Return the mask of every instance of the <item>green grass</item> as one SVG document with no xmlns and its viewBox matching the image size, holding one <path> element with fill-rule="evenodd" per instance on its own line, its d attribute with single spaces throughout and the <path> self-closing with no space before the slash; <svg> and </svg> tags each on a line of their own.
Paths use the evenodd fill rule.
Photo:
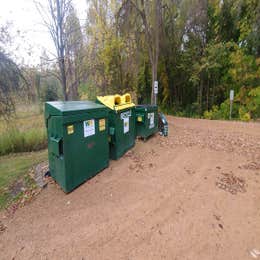
<svg viewBox="0 0 260 260">
<path fill-rule="evenodd" d="M 27 178 L 28 180 L 28 172 L 30 168 L 39 163 L 47 160 L 47 150 L 43 150 L 39 152 L 16 154 L 15 156 L 14 154 L 0 157 L 0 209 L 5 207 L 14 199 L 11 194 L 10 187 L 18 180 L 22 180 L 28 183 Z"/>
<path fill-rule="evenodd" d="M 43 149 L 47 147 L 47 143 L 46 130 L 42 128 L 35 128 L 28 130 L 24 132 L 15 128 L 11 129 L 10 129 L 4 133 L 0 136 L 0 155 L 4 155 L 12 153 L 26 152 L 37 151 Z"/>
<path fill-rule="evenodd" d="M 46 130 L 44 122 L 44 118 L 43 114 L 39 112 L 39 105 L 35 104 L 30 104 L 24 105 L 25 104 L 17 106 L 16 114 L 8 122 L 0 118 L 0 156 L 5 155 L 12 153 L 26 152 L 37 151 L 43 149 L 47 147 L 47 143 Z"/>
<path fill-rule="evenodd" d="M 33 104 L 24 102 L 16 105 L 16 114 L 12 116 L 10 120 L 6 121 L 2 118 L 0 118 L 0 209 L 4 208 L 7 206 L 21 195 L 19 187 L 32 187 L 33 182 L 28 174 L 29 169 L 40 162 L 47 160 L 47 143 L 46 130 L 44 122 L 44 117 L 38 103 Z"/>
</svg>

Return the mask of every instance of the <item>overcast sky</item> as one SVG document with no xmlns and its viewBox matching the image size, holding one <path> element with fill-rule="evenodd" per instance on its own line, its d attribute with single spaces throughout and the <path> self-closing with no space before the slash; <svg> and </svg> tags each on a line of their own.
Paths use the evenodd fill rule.
<svg viewBox="0 0 260 260">
<path fill-rule="evenodd" d="M 11 29 L 11 34 L 13 37 L 13 43 L 11 47 L 9 47 L 13 53 L 18 63 L 24 62 L 25 64 L 34 65 L 39 64 L 40 60 L 40 56 L 45 48 L 49 52 L 55 52 L 54 46 L 51 39 L 46 27 L 43 26 L 41 18 L 36 8 L 33 0 L 0 0 L 0 26 L 8 22 L 12 23 Z M 79 17 L 82 22 L 86 19 L 86 8 L 87 10 L 86 0 L 73 0 L 73 3 L 76 8 Z M 46 0 L 39 0 L 42 4 L 48 1 Z"/>
</svg>

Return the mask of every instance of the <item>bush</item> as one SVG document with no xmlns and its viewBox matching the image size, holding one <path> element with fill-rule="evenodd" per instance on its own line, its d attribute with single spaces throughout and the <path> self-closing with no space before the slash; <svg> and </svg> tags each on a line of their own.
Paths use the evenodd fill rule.
<svg viewBox="0 0 260 260">
<path fill-rule="evenodd" d="M 250 113 L 251 117 L 255 119 L 260 118 L 260 87 L 259 87 L 252 89 L 248 94 L 249 100 L 246 105 L 247 109 Z"/>
<path fill-rule="evenodd" d="M 212 110 L 208 111 L 205 111 L 203 115 L 203 116 L 205 119 L 209 119 L 209 120 L 213 119 L 213 114 Z"/>
<path fill-rule="evenodd" d="M 236 96 L 233 104 L 232 111 L 232 119 L 238 119 L 244 121 L 249 121 L 253 118 L 254 119 L 260 118 L 260 87 L 259 87 L 251 89 L 249 88 L 241 88 L 239 93 Z M 215 106 L 214 105 L 210 111 L 205 111 L 203 115 L 205 119 L 228 119 L 229 117 L 230 106 L 229 99 L 225 100 L 220 106 L 221 107 Z"/>
<path fill-rule="evenodd" d="M 242 105 L 239 109 L 239 116 L 240 120 L 247 122 L 250 121 L 251 118 L 249 113 L 247 111 L 245 107 L 243 106 Z"/>
<path fill-rule="evenodd" d="M 40 94 L 40 98 L 42 102 L 51 101 L 55 101 L 57 100 L 62 96 L 60 83 L 59 83 L 57 79 L 51 76 L 41 80 Z"/>
<path fill-rule="evenodd" d="M 58 100 L 58 93 L 57 86 L 53 85 L 51 85 L 47 84 L 43 89 L 42 91 L 41 98 L 43 102 L 50 101 L 54 101 Z"/>
<path fill-rule="evenodd" d="M 203 115 L 205 119 L 215 120 L 224 119 L 228 119 L 229 115 L 229 109 L 227 113 L 227 104 L 223 103 L 222 103 L 220 107 L 214 105 L 210 111 L 205 111 Z"/>
<path fill-rule="evenodd" d="M 35 129 L 27 130 L 26 132 L 22 132 L 15 128 L 14 129 L 10 129 L 4 133 L 0 135 L 0 155 L 5 155 L 11 153 L 26 152 L 37 151 L 47 147 L 47 140 L 46 133 L 45 129 Z"/>
</svg>

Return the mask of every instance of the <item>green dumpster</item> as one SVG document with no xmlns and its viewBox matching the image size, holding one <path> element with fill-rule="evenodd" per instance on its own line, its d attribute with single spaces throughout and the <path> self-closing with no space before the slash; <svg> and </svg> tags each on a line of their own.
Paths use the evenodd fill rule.
<svg viewBox="0 0 260 260">
<path fill-rule="evenodd" d="M 139 105 L 135 107 L 136 119 L 136 135 L 145 139 L 159 131 L 158 130 L 158 107 L 154 105 Z"/>
<path fill-rule="evenodd" d="M 131 101 L 131 97 L 128 93 L 122 96 L 118 95 L 110 96 L 101 96 L 97 97 L 97 102 L 103 104 L 109 108 L 108 122 L 109 128 L 109 146 L 110 158 L 116 160 L 120 158 L 125 152 L 135 145 L 135 111 L 134 109 L 135 105 Z"/>
<path fill-rule="evenodd" d="M 76 101 L 58 102 L 49 102 L 45 103 L 45 120 L 47 129 L 48 143 L 49 168 L 51 175 L 62 188 L 65 192 L 69 192 L 88 179 L 94 176 L 103 169 L 107 167 L 109 163 L 108 128 L 108 109 L 104 106 L 88 101 Z"/>
</svg>

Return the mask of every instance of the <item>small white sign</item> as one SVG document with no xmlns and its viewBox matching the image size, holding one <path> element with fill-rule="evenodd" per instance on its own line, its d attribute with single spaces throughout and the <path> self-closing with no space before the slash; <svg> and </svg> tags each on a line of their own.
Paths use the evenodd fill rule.
<svg viewBox="0 0 260 260">
<path fill-rule="evenodd" d="M 158 94 L 158 81 L 154 81 L 154 94 Z"/>
<path fill-rule="evenodd" d="M 149 129 L 154 128 L 154 113 L 148 113 L 148 115 L 147 115 L 150 122 L 149 123 Z"/>
<path fill-rule="evenodd" d="M 89 120 L 83 121 L 84 137 L 87 137 L 95 134 L 95 121 L 96 120 L 93 119 Z"/>
<path fill-rule="evenodd" d="M 234 90 L 230 90 L 230 100 L 233 101 L 234 99 Z"/>
<path fill-rule="evenodd" d="M 129 132 L 129 117 L 125 117 L 127 118 L 123 118 L 124 130 L 124 134 Z"/>
</svg>

